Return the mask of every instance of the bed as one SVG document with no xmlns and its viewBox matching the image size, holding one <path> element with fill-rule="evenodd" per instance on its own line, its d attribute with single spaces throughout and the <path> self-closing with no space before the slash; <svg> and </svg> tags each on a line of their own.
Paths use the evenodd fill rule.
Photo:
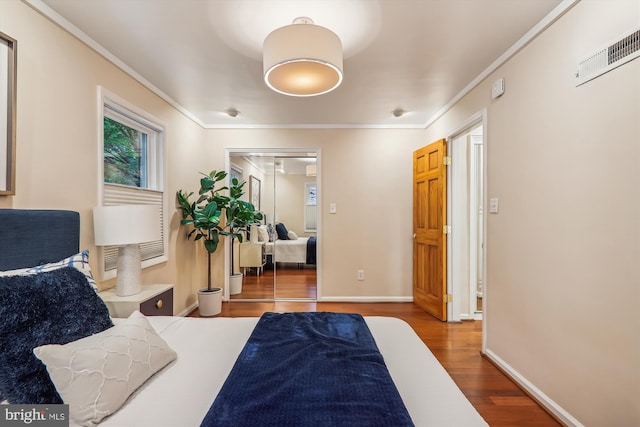
<svg viewBox="0 0 640 427">
<path fill-rule="evenodd" d="M 288 230 L 283 223 L 277 223 L 273 232 L 269 233 L 265 231 L 264 234 L 267 238 L 263 240 L 265 243 L 265 254 L 271 255 L 273 262 L 293 263 L 315 265 L 316 263 L 316 250 L 317 244 L 315 236 L 307 237 L 299 237 L 294 233 Z M 261 226 L 266 230 L 268 226 Z"/>
<path fill-rule="evenodd" d="M 295 240 L 281 240 L 279 239 L 273 242 L 265 242 L 265 253 L 272 256 L 275 262 L 295 263 L 304 264 L 315 264 L 315 261 L 311 261 L 308 257 L 308 249 L 310 237 L 299 237 Z"/>
<path fill-rule="evenodd" d="M 222 390 L 227 387 L 243 354 L 252 353 L 249 344 L 256 331 L 259 318 L 219 318 L 147 317 L 135 312 L 129 319 L 109 319 L 115 326 L 102 325 L 103 330 L 74 341 L 55 344 L 40 343 L 35 351 L 47 366 L 47 370 L 61 395 L 73 409 L 76 399 L 81 399 L 95 391 L 91 385 L 67 387 L 57 376 L 60 368 L 44 356 L 45 351 L 58 352 L 71 348 L 74 356 L 80 354 L 78 348 L 86 350 L 85 341 L 91 341 L 91 351 L 101 351 L 113 345 L 110 340 L 92 341 L 127 326 L 138 325 L 151 335 L 156 366 L 143 378 L 129 378 L 128 390 L 110 397 L 108 390 L 101 389 L 100 400 L 113 413 L 104 417 L 98 425 L 109 427 L 132 427 L 151 426 L 184 427 L 201 425 L 213 404 L 221 398 Z M 365 317 L 364 322 L 373 337 L 403 404 L 415 426 L 487 426 L 485 422 L 428 349 L 407 323 L 399 319 L 382 317 Z M 79 218 L 76 212 L 11 210 L 0 210 L 0 263 L 5 270 L 71 258 L 78 254 Z M 81 299 L 90 300 L 95 292 L 89 281 L 90 271 L 83 270 L 83 262 L 74 266 L 28 276 L 25 286 L 35 277 L 65 273 L 86 279 L 85 286 L 90 291 Z M 104 357 L 88 352 L 88 363 L 111 363 L 111 353 Z M 19 299 L 20 292 L 7 288 L 8 275 L 0 286 L 0 297 L 8 293 Z M 78 413 L 82 425 L 94 425 L 95 414 Z M 335 413 L 325 425 L 344 425 L 342 413 Z M 12 329 L 4 329 L 4 340 L 18 334 L 19 325 L 17 320 Z M 0 375 L 6 378 L 7 363 L 0 359 Z M 66 309 L 60 307 L 52 312 L 57 316 L 63 316 Z M 105 314 L 95 313 L 88 324 L 98 323 L 95 319 Z M 42 233 L 57 236 L 52 239 L 43 238 Z M 98 296 L 95 310 L 102 310 Z M 7 385 L 0 381 L 0 394 Z M 61 240 L 72 240 L 71 244 L 61 244 Z M 26 221 L 32 221 L 28 227 L 20 226 Z M 114 332 L 111 338 L 124 339 Z M 298 421 L 288 425 L 305 425 Z M 73 420 L 70 425 L 81 425 Z"/>
</svg>

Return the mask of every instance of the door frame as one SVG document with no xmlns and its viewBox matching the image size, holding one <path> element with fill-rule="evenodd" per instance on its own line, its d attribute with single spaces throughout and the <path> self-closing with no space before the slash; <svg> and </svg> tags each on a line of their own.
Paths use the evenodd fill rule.
<svg viewBox="0 0 640 427">
<path fill-rule="evenodd" d="M 322 247 L 323 239 L 321 238 L 322 228 L 322 200 L 321 179 L 322 173 L 321 152 L 321 148 L 317 147 L 300 147 L 278 148 L 263 147 L 259 148 L 229 147 L 224 149 L 224 170 L 229 172 L 231 165 L 231 157 L 237 155 L 242 155 L 261 154 L 275 156 L 279 154 L 294 154 L 298 153 L 306 155 L 309 153 L 315 153 L 316 161 L 316 184 L 317 220 L 316 224 L 317 228 L 316 234 L 318 237 L 317 241 L 316 268 L 316 296 L 315 301 L 320 300 L 322 293 Z M 231 255 L 229 245 L 225 244 L 224 247 L 225 272 L 224 285 L 224 301 L 236 301 L 241 302 L 246 300 L 237 299 L 231 300 L 230 296 L 228 292 L 229 286 L 229 259 Z M 278 301 L 275 297 L 275 287 L 274 289 L 274 297 L 272 301 Z M 309 302 L 309 299 L 302 299 L 303 302 Z M 296 299 L 287 299 L 287 301 L 296 301 Z M 259 302 L 262 300 L 250 300 Z M 227 186 L 230 184 L 225 182 Z M 275 283 L 277 287 L 277 280 Z"/>
<path fill-rule="evenodd" d="M 448 155 L 452 157 L 451 162 L 455 165 L 455 149 L 453 145 L 454 139 L 470 131 L 478 125 L 483 125 L 483 145 L 484 151 L 483 160 L 483 212 L 487 212 L 488 167 L 487 158 L 487 128 L 487 110 L 483 109 L 471 116 L 447 134 Z M 460 249 L 454 240 L 455 230 L 447 236 L 447 280 L 447 292 L 452 295 L 452 301 L 447 307 L 449 322 L 461 321 L 461 309 L 459 303 L 462 297 L 462 291 L 459 285 L 453 281 L 453 260 L 461 257 Z M 486 280 L 487 250 L 488 245 L 487 230 L 487 216 L 486 213 L 483 217 L 484 252 L 482 273 L 483 291 L 483 298 L 482 319 L 486 321 L 487 316 L 486 309 L 488 294 L 488 285 Z M 452 205 L 454 201 L 453 188 L 455 184 L 452 169 L 448 167 L 447 192 L 447 224 L 453 224 L 455 213 Z M 483 322 L 483 350 L 485 346 L 484 330 L 486 322 Z"/>
</svg>

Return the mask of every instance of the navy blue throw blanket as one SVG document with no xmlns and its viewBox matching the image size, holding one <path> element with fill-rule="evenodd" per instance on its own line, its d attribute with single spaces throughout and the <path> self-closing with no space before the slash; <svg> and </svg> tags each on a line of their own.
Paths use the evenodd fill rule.
<svg viewBox="0 0 640 427">
<path fill-rule="evenodd" d="M 363 318 L 359 314 L 322 313 L 264 313 L 238 358 L 226 381 L 203 421 L 201 427 L 225 426 L 229 427 L 284 426 L 339 426 L 352 427 L 413 426 L 411 419 L 392 380 L 381 355 Z"/>
<path fill-rule="evenodd" d="M 317 264 L 316 263 L 316 237 L 314 236 L 310 236 L 307 241 L 306 258 L 306 264 L 313 265 Z"/>
</svg>

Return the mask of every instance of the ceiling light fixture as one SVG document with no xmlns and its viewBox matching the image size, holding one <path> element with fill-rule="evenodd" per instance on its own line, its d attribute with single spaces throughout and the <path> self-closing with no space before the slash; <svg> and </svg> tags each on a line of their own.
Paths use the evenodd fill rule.
<svg viewBox="0 0 640 427">
<path fill-rule="evenodd" d="M 282 94 L 301 97 L 321 95 L 331 91 L 338 87 L 343 79 L 343 57 L 341 40 L 336 34 L 326 28 L 314 24 L 310 18 L 304 17 L 294 19 L 293 24 L 276 29 L 265 38 L 263 45 L 263 68 L 265 82 L 271 89 Z"/>
<path fill-rule="evenodd" d="M 236 109 L 232 107 L 227 110 L 226 109 L 226 114 L 230 117 L 234 118 L 238 116 L 240 112 Z"/>
<path fill-rule="evenodd" d="M 392 113 L 394 117 L 400 117 L 404 115 L 405 113 L 405 111 L 401 108 L 397 108 L 393 110 Z"/>
</svg>

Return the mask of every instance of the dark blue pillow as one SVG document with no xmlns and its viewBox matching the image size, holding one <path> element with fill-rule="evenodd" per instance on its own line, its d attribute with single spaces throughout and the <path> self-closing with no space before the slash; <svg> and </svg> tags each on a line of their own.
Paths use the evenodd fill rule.
<svg viewBox="0 0 640 427">
<path fill-rule="evenodd" d="M 276 230 L 278 237 L 278 239 L 283 240 L 289 240 L 288 233 L 288 231 L 286 227 L 283 223 L 277 223 L 276 226 Z"/>
<path fill-rule="evenodd" d="M 4 398 L 13 404 L 54 404 L 62 401 L 49 377 L 45 367 L 33 354 L 33 348 L 46 344 L 65 344 L 105 330 L 113 325 L 106 305 L 88 282 L 86 276 L 76 268 L 66 267 L 51 271 L 33 275 L 0 277 L 0 389 Z"/>
</svg>

